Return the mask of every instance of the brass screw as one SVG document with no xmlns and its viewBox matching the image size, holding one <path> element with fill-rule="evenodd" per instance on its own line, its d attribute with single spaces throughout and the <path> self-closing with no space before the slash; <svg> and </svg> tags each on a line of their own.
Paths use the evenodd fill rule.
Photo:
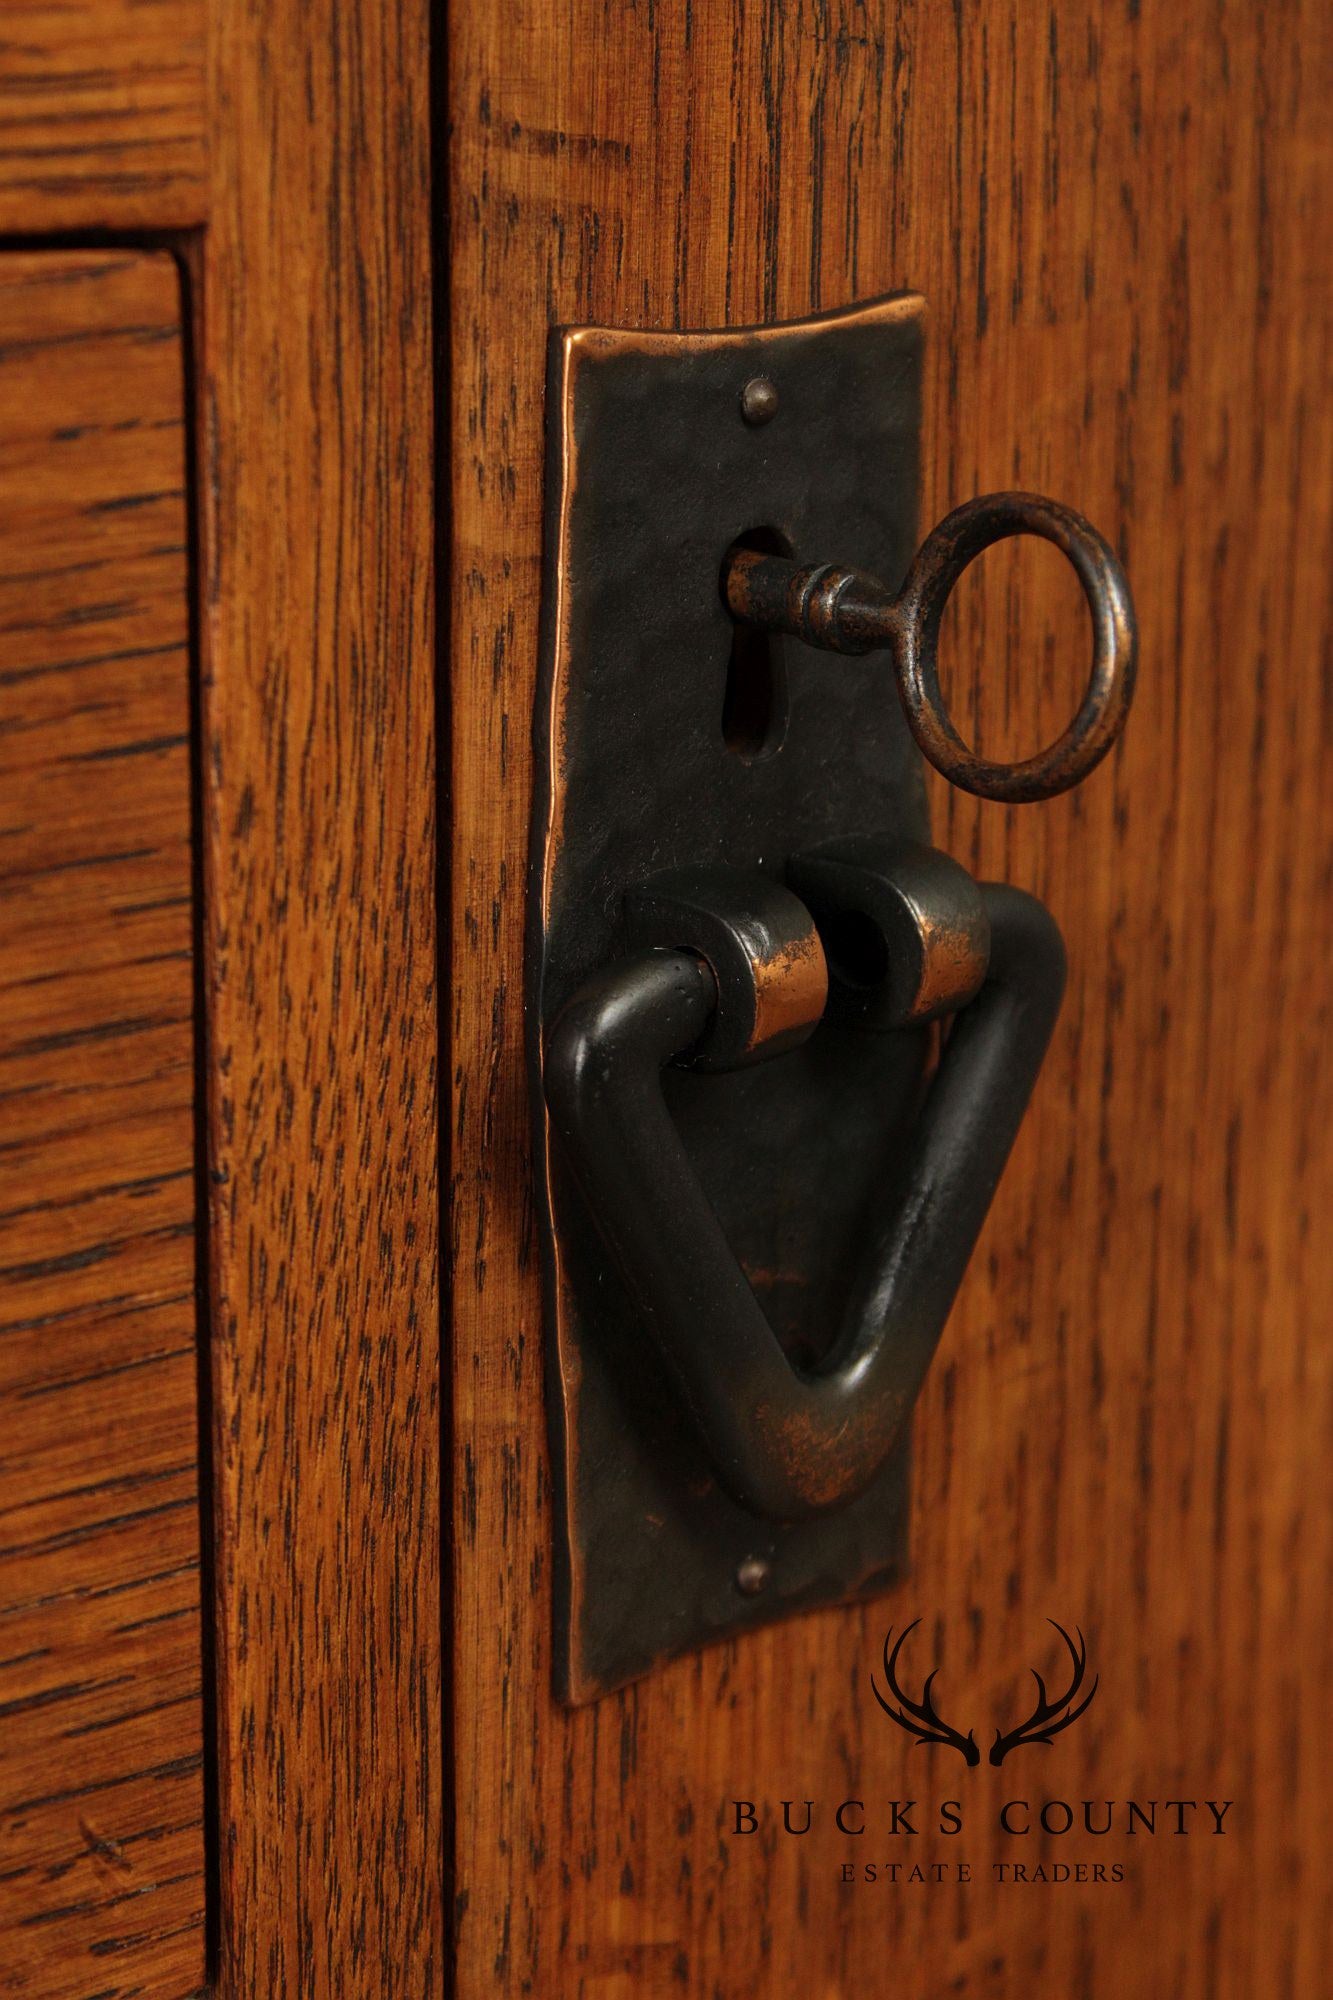
<svg viewBox="0 0 1333 2000">
<path fill-rule="evenodd" d="M 767 423 L 777 414 L 779 403 L 777 387 L 769 377 L 760 376 L 752 379 L 744 386 L 740 397 L 741 412 L 745 422 L 755 428 Z"/>
<path fill-rule="evenodd" d="M 744 1559 L 739 1566 L 736 1577 L 737 1588 L 746 1596 L 755 1596 L 762 1591 L 770 1580 L 771 1568 L 767 1560 L 756 1556 L 751 1556 Z"/>
</svg>

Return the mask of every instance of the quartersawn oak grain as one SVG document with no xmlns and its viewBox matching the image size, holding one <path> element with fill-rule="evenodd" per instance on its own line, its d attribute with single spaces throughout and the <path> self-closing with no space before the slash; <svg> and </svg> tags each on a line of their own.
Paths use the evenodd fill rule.
<svg viewBox="0 0 1333 2000">
<path fill-rule="evenodd" d="M 1247 2000 L 1318 1990 L 1328 1958 L 1330 1511 L 1319 1477 L 1330 1439 L 1330 1355 L 1321 1327 L 1333 1282 L 1327 933 L 1330 896 L 1329 714 L 1320 652 L 1329 614 L 1330 434 L 1329 11 L 1312 4 L 907 7 L 705 0 L 520 8 L 503 2 L 449 16 L 452 512 L 452 1076 L 455 1992 L 585 2000 L 684 1994 L 722 2000 L 903 1992 Z M 1079 505 L 1120 544 L 1144 634 L 1140 691 L 1123 750 L 1076 795 L 1042 808 L 999 809 L 935 792 L 937 839 L 968 865 L 1042 894 L 1067 932 L 1072 984 L 1052 1054 L 917 1416 L 912 1576 L 874 1609 L 821 1614 L 676 1665 L 583 1713 L 563 1714 L 549 1695 L 549 1532 L 539 1283 L 529 1198 L 521 1016 L 530 724 L 540 579 L 543 352 L 552 321 L 694 327 L 792 316 L 907 286 L 934 306 L 924 518 L 989 487 L 1036 487 Z M 1226 1838 L 1161 1841 L 1122 1887 L 994 1888 L 992 1836 L 968 1838 L 971 1885 L 844 1887 L 838 1865 L 872 1845 L 765 1830 L 748 1843 L 727 1837 L 728 1801 L 953 1796 L 964 1775 L 975 1825 L 1005 1796 L 1235 1798 Z M 1040 555 L 991 554 L 950 622 L 951 692 L 987 750 L 1010 755 L 1049 739 L 1072 703 L 1087 641 L 1075 594 Z M 1103 1684 L 1093 1710 L 1058 1746 L 972 1773 L 888 1729 L 865 1689 L 886 1625 L 917 1614 L 959 1713 L 1013 1719 L 1057 1617 L 1083 1625 Z M 910 1858 L 954 1860 L 960 1844 L 930 1837 Z"/>
<path fill-rule="evenodd" d="M 0 42 L 0 231 L 16 234 L 78 230 L 179 229 L 204 220 L 207 191 L 204 82 L 205 0 L 6 0 Z"/>
<path fill-rule="evenodd" d="M 203 248 L 204 739 L 218 1611 L 221 1991 L 239 1999 L 436 1993 L 443 1983 L 442 1703 L 439 1574 L 439 1317 L 431 290 L 427 11 L 417 0 L 216 0 L 210 9 L 210 222 Z"/>
<path fill-rule="evenodd" d="M 195 1168 L 188 560 L 180 285 L 170 256 L 73 251 L 0 257 L 0 1989 L 29 1996 L 150 1995 L 176 2000 L 203 1985 L 204 1866 L 195 1255 Z"/>
<path fill-rule="evenodd" d="M 217 1615 L 220 1992 L 241 1995 L 431 1990 L 442 1950 L 436 1045 L 430 309 L 427 10 L 419 4 L 251 7 L 242 0 L 103 0 L 8 18 L 0 60 L 0 228 L 12 233 L 205 229 L 181 244 L 194 287 L 202 537 L 208 1122 Z M 145 1976 L 137 1954 L 126 1948 L 124 1978 Z"/>
</svg>

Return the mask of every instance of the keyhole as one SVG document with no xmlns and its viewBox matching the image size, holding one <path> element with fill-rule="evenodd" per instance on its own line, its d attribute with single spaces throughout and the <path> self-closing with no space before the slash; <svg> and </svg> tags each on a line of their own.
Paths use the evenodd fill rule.
<svg viewBox="0 0 1333 2000">
<path fill-rule="evenodd" d="M 723 741 L 732 752 L 750 761 L 773 753 L 781 744 L 787 721 L 787 694 L 783 638 L 742 622 L 734 623 L 721 718 Z M 790 558 L 794 552 L 790 541 L 774 527 L 760 526 L 739 535 L 732 547 Z"/>
</svg>

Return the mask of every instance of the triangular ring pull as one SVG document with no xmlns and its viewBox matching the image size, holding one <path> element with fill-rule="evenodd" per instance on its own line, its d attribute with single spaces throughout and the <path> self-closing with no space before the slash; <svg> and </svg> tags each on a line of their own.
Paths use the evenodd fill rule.
<svg viewBox="0 0 1333 2000">
<path fill-rule="evenodd" d="M 859 841 L 822 848 L 790 867 L 830 935 L 853 917 L 881 936 L 883 976 L 840 996 L 868 1030 L 892 1030 L 957 1008 L 903 1158 L 883 1187 L 850 1281 L 837 1335 L 821 1364 L 805 1371 L 784 1353 L 702 1187 L 663 1097 L 662 1072 L 726 1026 L 728 990 L 701 949 L 664 948 L 670 938 L 692 945 L 703 913 L 717 935 L 749 941 L 756 987 L 800 928 L 798 899 L 758 875 L 729 882 L 717 869 L 690 893 L 676 883 L 637 900 L 653 910 L 664 942 L 610 963 L 583 983 L 551 1025 L 545 1057 L 546 1102 L 590 1214 L 676 1384 L 719 1479 L 738 1502 L 758 1516 L 785 1523 L 847 1505 L 870 1484 L 901 1437 L 1020 1124 L 1056 1019 L 1064 985 L 1064 947 L 1053 919 L 1036 899 L 1010 886 L 974 884 L 957 865 L 928 849 Z M 792 975 L 812 991 L 808 948 Z M 776 1044 L 789 1049 L 795 1032 L 789 1008 Z M 767 1054 L 761 1036 L 748 1050 L 752 1060 Z"/>
</svg>

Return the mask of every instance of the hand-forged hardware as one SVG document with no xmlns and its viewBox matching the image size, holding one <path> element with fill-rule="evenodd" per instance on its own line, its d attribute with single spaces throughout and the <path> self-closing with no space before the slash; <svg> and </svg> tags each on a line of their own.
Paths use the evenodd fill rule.
<svg viewBox="0 0 1333 2000">
<path fill-rule="evenodd" d="M 1009 1152 L 1053 1029 L 1064 985 L 1064 951 L 1056 925 L 1036 899 L 1003 885 L 980 885 L 934 850 L 874 850 L 865 842 L 793 861 L 789 876 L 817 888 L 831 874 L 840 903 L 872 923 L 877 904 L 911 913 L 925 999 L 883 1019 L 885 1030 L 960 1008 L 904 1157 L 880 1190 L 830 1353 L 814 1368 L 796 1368 L 782 1351 L 705 1195 L 662 1097 L 661 1071 L 728 1025 L 722 980 L 696 950 L 649 949 L 611 962 L 584 984 L 551 1026 L 546 1053 L 546 1097 L 586 1203 L 699 1431 L 719 1480 L 752 1513 L 785 1523 L 845 1505 L 865 1491 L 900 1438 Z M 751 996 L 776 962 L 784 980 L 818 993 L 823 982 L 786 969 L 821 956 L 811 921 L 795 898 L 763 878 L 715 876 L 685 891 L 749 957 Z M 770 1045 L 780 1051 L 815 1031 L 823 1010 L 792 1007 Z M 688 914 L 670 919 L 670 892 L 650 884 L 661 943 L 690 939 Z M 901 964 L 888 925 L 883 928 L 886 992 Z M 759 1041 L 736 1060 L 762 1060 L 770 1050 Z"/>
<path fill-rule="evenodd" d="M 953 510 L 925 539 L 896 594 L 872 576 L 830 563 L 801 565 L 790 559 L 745 548 L 729 551 L 723 578 L 724 595 L 733 617 L 772 631 L 789 633 L 818 648 L 859 655 L 884 646 L 892 651 L 904 712 L 920 749 L 939 772 L 960 788 L 982 797 L 1014 803 L 1047 799 L 1080 783 L 1112 748 L 1126 722 L 1136 673 L 1136 628 L 1129 588 L 1120 564 L 1102 536 L 1074 510 L 1039 496 L 1009 491 L 980 497 Z M 1047 539 L 1067 554 L 1083 586 L 1093 623 L 1093 659 L 1087 691 L 1076 715 L 1054 744 L 1013 765 L 981 758 L 961 739 L 944 704 L 936 668 L 939 632 L 947 599 L 967 564 L 1000 539 L 1025 534 Z"/>
<path fill-rule="evenodd" d="M 676 1654 L 800 1608 L 883 1592 L 905 1569 L 910 1413 L 1033 1087 L 1060 1003 L 1065 957 L 1055 922 L 1018 888 L 980 883 L 930 845 L 920 747 L 961 784 L 1006 800 L 1048 796 L 1092 768 L 1122 724 L 1133 678 L 1133 616 L 1120 568 L 1092 529 L 1055 503 L 1002 494 L 957 510 L 917 549 L 923 303 L 906 295 L 787 326 L 691 335 L 577 327 L 551 341 L 544 660 L 536 716 L 527 1015 L 547 1317 L 557 1687 L 568 1700 L 590 1700 Z M 1016 531 L 1047 535 L 1071 557 L 1094 612 L 1090 694 L 1060 744 L 1016 767 L 988 765 L 959 740 L 940 700 L 934 653 L 946 598 L 963 567 L 989 542 Z M 859 653 L 888 644 L 896 673 Z M 845 651 L 835 672 L 817 648 Z"/>
</svg>

